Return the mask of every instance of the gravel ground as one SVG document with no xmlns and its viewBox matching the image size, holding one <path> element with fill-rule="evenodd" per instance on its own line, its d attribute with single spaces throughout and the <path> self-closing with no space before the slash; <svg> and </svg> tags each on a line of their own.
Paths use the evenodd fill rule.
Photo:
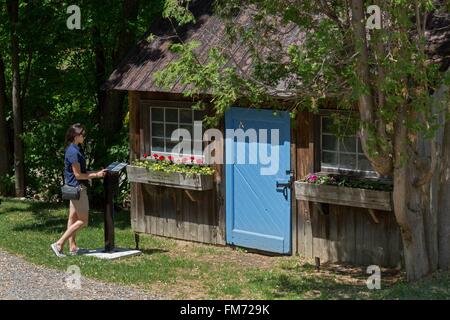
<svg viewBox="0 0 450 320">
<path fill-rule="evenodd" d="M 154 300 L 162 298 L 144 291 L 133 288 L 104 283 L 82 277 L 79 282 L 74 281 L 70 281 L 69 275 L 65 273 L 34 265 L 16 256 L 0 251 L 0 300 L 108 300 Z M 77 288 L 78 283 L 79 283 L 81 288 Z"/>
</svg>

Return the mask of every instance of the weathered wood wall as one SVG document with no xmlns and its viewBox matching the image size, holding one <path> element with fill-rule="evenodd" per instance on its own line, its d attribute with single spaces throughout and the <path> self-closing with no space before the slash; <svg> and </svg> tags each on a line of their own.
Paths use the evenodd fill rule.
<svg viewBox="0 0 450 320">
<path fill-rule="evenodd" d="M 185 190 L 139 183 L 131 183 L 131 190 L 132 204 L 131 209 L 132 227 L 134 231 L 167 237 L 213 244 L 225 245 L 224 171 L 221 166 L 216 166 L 216 171 L 214 179 L 214 190 L 202 191 L 189 190 L 188 195 Z M 148 106 L 154 101 L 161 101 L 165 100 L 176 101 L 177 97 L 155 94 L 130 92 L 130 135 L 131 161 L 138 158 L 145 152 L 150 153 L 148 137 L 149 126 L 148 117 Z"/>
<path fill-rule="evenodd" d="M 399 228 L 395 220 L 393 212 L 377 211 L 375 213 L 379 223 L 375 223 L 367 209 L 333 205 L 325 205 L 326 210 L 320 210 L 318 206 L 313 203 L 305 201 L 296 201 L 297 212 L 295 221 L 296 225 L 293 239 L 297 241 L 297 253 L 308 258 L 320 257 L 321 261 L 342 262 L 359 265 L 369 265 L 374 264 L 389 267 L 395 267 L 400 264 L 402 247 Z M 297 181 L 308 174 L 319 170 L 316 159 L 320 159 L 317 137 L 320 133 L 315 123 L 313 115 L 308 112 L 301 112 L 298 118 L 295 135 L 297 143 L 296 164 L 295 168 Z"/>
<path fill-rule="evenodd" d="M 345 262 L 358 265 L 378 265 L 388 267 L 396 267 L 400 265 L 401 240 L 399 230 L 394 215 L 390 212 L 380 211 L 376 213 L 379 223 L 375 223 L 366 209 L 332 205 L 329 205 L 328 214 L 322 214 L 314 203 L 305 203 L 306 210 L 298 212 L 298 253 L 309 258 L 320 257 L 321 261 L 340 262 Z"/>
<path fill-rule="evenodd" d="M 181 189 L 149 185 L 150 184 L 138 184 L 135 200 L 137 204 L 137 213 L 133 228 L 137 232 L 145 233 L 167 237 L 213 244 L 225 244 L 224 235 L 219 226 L 220 224 L 218 215 L 216 209 L 216 199 L 214 195 L 215 191 L 189 191 L 191 195 L 196 201 L 194 201 Z"/>
<path fill-rule="evenodd" d="M 304 201 L 296 201 L 293 193 L 292 212 L 293 252 L 309 258 L 320 257 L 322 261 L 344 262 L 361 265 L 399 266 L 401 259 L 401 239 L 399 230 L 392 212 L 376 211 L 379 223 L 375 223 L 366 209 L 329 205 L 321 212 L 315 204 Z M 132 226 L 135 231 L 186 240 L 225 245 L 225 170 L 219 164 L 216 168 L 214 189 L 209 191 L 191 191 L 191 198 L 183 190 L 144 184 L 132 183 Z M 318 170 L 316 160 L 320 155 L 316 137 L 320 134 L 313 116 L 310 112 L 303 112 L 298 115 L 297 124 L 293 127 L 291 144 L 292 156 L 291 161 L 295 179 L 299 179 L 310 173 Z M 130 92 L 129 100 L 130 106 L 130 137 L 131 161 L 139 157 L 144 151 L 148 152 L 149 144 L 146 140 L 148 127 L 147 114 L 142 114 L 151 101 L 183 101 L 179 95 Z"/>
</svg>

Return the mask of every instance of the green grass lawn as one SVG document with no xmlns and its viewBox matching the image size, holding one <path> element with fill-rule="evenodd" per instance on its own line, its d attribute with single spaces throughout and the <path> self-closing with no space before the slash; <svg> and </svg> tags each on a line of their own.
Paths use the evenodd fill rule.
<svg viewBox="0 0 450 320">
<path fill-rule="evenodd" d="M 402 273 L 386 276 L 382 273 L 382 290 L 368 290 L 365 284 L 366 276 L 362 268 L 338 268 L 334 265 L 324 266 L 320 272 L 315 272 L 311 261 L 296 257 L 271 257 L 225 247 L 211 246 L 149 236 L 141 236 L 141 247 L 144 255 L 113 261 L 106 261 L 80 256 L 61 259 L 56 258 L 50 248 L 50 244 L 56 241 L 65 229 L 67 221 L 67 209 L 63 206 L 30 201 L 3 199 L 0 209 L 0 249 L 20 256 L 30 262 L 60 270 L 66 270 L 69 265 L 79 265 L 83 276 L 145 289 L 164 297 L 178 299 L 446 299 L 450 298 L 450 274 L 441 273 L 422 281 L 412 284 L 405 283 Z M 90 225 L 77 236 L 78 245 L 82 248 L 99 248 L 103 246 L 103 219 L 100 212 L 93 212 L 90 217 Z M 134 239 L 128 212 L 118 212 L 116 216 L 116 246 L 134 248 Z"/>
</svg>

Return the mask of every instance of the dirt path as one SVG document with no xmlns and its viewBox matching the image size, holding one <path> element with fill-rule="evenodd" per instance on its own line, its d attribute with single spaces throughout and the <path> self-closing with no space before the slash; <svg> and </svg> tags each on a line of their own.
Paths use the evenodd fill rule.
<svg viewBox="0 0 450 320">
<path fill-rule="evenodd" d="M 70 281 L 69 275 L 63 272 L 50 269 L 34 265 L 6 252 L 0 251 L 0 300 L 151 300 L 160 299 L 162 298 L 142 290 L 110 284 L 106 284 L 101 282 L 81 277 L 80 281 Z M 77 289 L 77 283 L 81 285 Z"/>
</svg>

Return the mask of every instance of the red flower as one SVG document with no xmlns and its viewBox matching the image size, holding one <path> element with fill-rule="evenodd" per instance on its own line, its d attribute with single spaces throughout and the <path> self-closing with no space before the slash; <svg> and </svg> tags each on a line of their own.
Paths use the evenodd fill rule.
<svg viewBox="0 0 450 320">
<path fill-rule="evenodd" d="M 165 160 L 165 157 L 163 156 L 159 156 L 159 160 L 161 161 Z"/>
<path fill-rule="evenodd" d="M 153 157 L 156 159 L 158 159 L 159 155 L 155 153 L 154 152 Z"/>
<path fill-rule="evenodd" d="M 168 160 L 172 162 L 173 162 L 174 158 L 173 156 L 168 156 Z"/>
<path fill-rule="evenodd" d="M 146 158 L 149 156 L 146 154 L 144 154 L 143 157 Z"/>
<path fill-rule="evenodd" d="M 307 180 L 309 182 L 315 182 L 319 179 L 318 178 L 316 175 L 312 174 L 309 174 L 311 175 L 308 175 Z"/>
<path fill-rule="evenodd" d="M 190 157 L 191 162 L 193 162 L 195 159 L 195 157 L 193 156 Z"/>
</svg>

